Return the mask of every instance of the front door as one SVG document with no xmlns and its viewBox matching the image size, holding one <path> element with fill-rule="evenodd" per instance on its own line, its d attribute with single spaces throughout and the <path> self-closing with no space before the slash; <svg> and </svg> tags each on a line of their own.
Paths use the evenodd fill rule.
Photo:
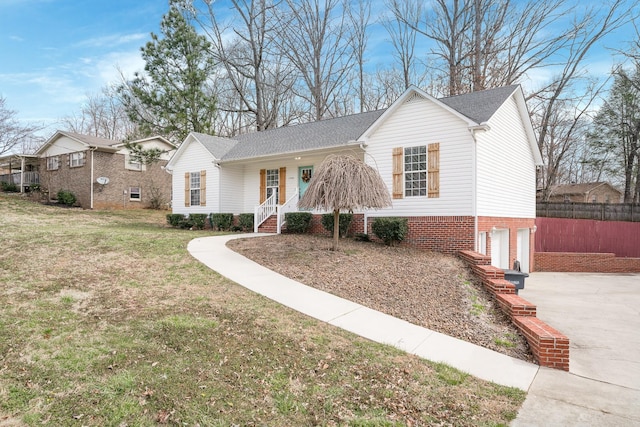
<svg viewBox="0 0 640 427">
<path fill-rule="evenodd" d="M 503 269 L 509 269 L 509 230 L 505 229 L 500 229 L 491 232 L 491 265 Z"/>
<path fill-rule="evenodd" d="M 523 272 L 528 273 L 529 271 L 530 246 L 529 245 L 530 243 L 529 238 L 530 232 L 528 228 L 526 229 L 518 229 L 517 234 L 517 259 L 520 263 L 522 273 Z"/>
<path fill-rule="evenodd" d="M 299 168 L 299 180 L 298 184 L 299 190 L 299 197 L 301 198 L 305 192 L 308 187 L 310 181 L 313 174 L 313 166 L 304 166 Z"/>
</svg>

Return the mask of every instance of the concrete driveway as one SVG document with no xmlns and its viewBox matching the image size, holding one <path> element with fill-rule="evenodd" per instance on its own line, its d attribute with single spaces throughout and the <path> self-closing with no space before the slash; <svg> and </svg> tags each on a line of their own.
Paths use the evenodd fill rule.
<svg viewBox="0 0 640 427">
<path fill-rule="evenodd" d="M 640 426 L 640 274 L 548 273 L 532 273 L 525 283 L 525 289 L 520 292 L 520 296 L 537 305 L 537 316 L 570 338 L 570 373 L 540 367 L 526 400 L 512 426 Z"/>
</svg>

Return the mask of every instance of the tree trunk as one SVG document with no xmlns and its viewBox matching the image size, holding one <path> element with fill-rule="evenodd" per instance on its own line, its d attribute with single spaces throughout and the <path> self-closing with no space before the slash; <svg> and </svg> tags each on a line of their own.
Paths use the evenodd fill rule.
<svg viewBox="0 0 640 427">
<path fill-rule="evenodd" d="M 336 208 L 333 212 L 334 217 L 333 228 L 333 241 L 332 250 L 337 252 L 338 248 L 339 236 L 339 218 L 340 210 Z"/>
</svg>

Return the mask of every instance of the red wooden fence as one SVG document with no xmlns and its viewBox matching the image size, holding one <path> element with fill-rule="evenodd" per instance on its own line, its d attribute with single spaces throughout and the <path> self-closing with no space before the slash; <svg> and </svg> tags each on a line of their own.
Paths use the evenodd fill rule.
<svg viewBox="0 0 640 427">
<path fill-rule="evenodd" d="M 568 252 L 591 253 L 613 253 L 618 257 L 627 257 L 640 258 L 640 222 L 603 221 L 579 219 L 547 218 L 537 217 L 536 221 L 535 246 L 535 252 Z"/>
</svg>

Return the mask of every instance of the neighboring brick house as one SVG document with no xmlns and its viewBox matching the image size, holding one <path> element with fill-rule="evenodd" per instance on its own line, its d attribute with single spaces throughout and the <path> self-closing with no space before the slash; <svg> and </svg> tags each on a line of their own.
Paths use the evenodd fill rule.
<svg viewBox="0 0 640 427">
<path fill-rule="evenodd" d="M 371 233 L 371 225 L 376 217 L 395 216 L 408 218 L 409 230 L 406 243 L 420 248 L 454 254 L 461 250 L 474 250 L 491 256 L 492 264 L 501 268 L 510 268 L 518 259 L 525 272 L 533 265 L 533 238 L 536 210 L 536 168 L 542 161 L 522 90 L 519 86 L 514 85 L 485 91 L 438 99 L 415 87 L 409 88 L 387 109 L 241 135 L 230 139 L 196 133 L 189 134 L 170 160 L 166 169 L 173 174 L 173 212 L 182 214 L 201 213 L 254 213 L 258 225 L 264 220 L 276 223 L 276 231 L 281 229 L 286 211 L 297 211 L 297 202 L 313 178 L 314 171 L 329 154 L 347 154 L 357 157 L 378 170 L 393 198 L 393 207 L 357 212 L 351 231 Z M 314 224 L 319 224 L 319 212 L 314 212 Z"/>
<path fill-rule="evenodd" d="M 608 183 L 603 182 L 558 185 L 553 187 L 548 202 L 566 202 L 589 203 L 621 203 L 623 198 L 623 193 Z"/>
<path fill-rule="evenodd" d="M 40 158 L 40 183 L 42 190 L 48 192 L 49 198 L 55 199 L 59 190 L 68 190 L 76 196 L 78 205 L 86 209 L 130 209 L 151 207 L 155 201 L 163 208 L 168 208 L 171 197 L 171 176 L 164 171 L 164 167 L 176 147 L 163 137 L 154 137 L 133 141 L 146 149 L 158 148 L 164 151 L 159 162 L 149 165 L 144 165 L 132 161 L 125 143 L 91 136 L 58 130 L 36 153 Z"/>
</svg>

